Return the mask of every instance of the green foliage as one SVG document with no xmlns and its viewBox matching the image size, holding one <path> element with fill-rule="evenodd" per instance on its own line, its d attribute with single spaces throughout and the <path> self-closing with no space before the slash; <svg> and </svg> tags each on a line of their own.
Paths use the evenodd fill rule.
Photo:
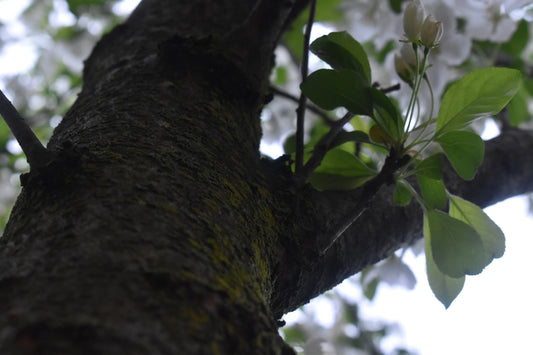
<svg viewBox="0 0 533 355">
<path fill-rule="evenodd" d="M 488 260 L 487 264 L 491 262 L 493 258 L 498 258 L 504 255 L 505 247 L 505 236 L 501 230 L 485 213 L 482 209 L 474 204 L 459 197 L 458 196 L 450 195 L 450 216 L 464 222 L 472 227 L 478 234 L 481 238 L 483 245 L 483 250 Z"/>
<path fill-rule="evenodd" d="M 396 185 L 396 186 L 393 197 L 393 201 L 395 205 L 400 206 L 405 206 L 409 204 L 412 198 L 411 190 L 410 189 L 408 185 L 407 187 L 407 182 L 400 180 Z"/>
<path fill-rule="evenodd" d="M 418 92 L 427 68 L 426 59 L 432 48 L 425 48 L 420 66 L 413 73 L 411 100 L 404 119 L 396 105 L 380 90 L 370 86 L 371 76 L 369 62 L 362 45 L 345 32 L 335 32 L 319 38 L 311 46 L 311 50 L 333 68 L 314 71 L 300 86 L 306 96 L 320 107 L 327 110 L 343 107 L 354 114 L 368 116 L 374 123 L 368 132 L 344 132 L 332 146 L 349 141 L 367 144 L 369 136 L 371 142 L 385 147 L 398 156 L 413 155 L 407 166 L 395 174 L 396 186 L 393 197 L 394 205 L 406 206 L 414 196 L 424 210 L 424 227 L 426 247 L 428 276 L 433 292 L 447 308 L 462 289 L 466 275 L 477 274 L 495 258 L 503 254 L 505 239 L 500 230 L 477 206 L 447 193 L 442 177 L 445 155 L 459 176 L 467 181 L 473 179 L 484 157 L 484 143 L 478 134 L 465 130 L 475 119 L 495 115 L 508 104 L 520 89 L 524 97 L 530 95 L 521 86 L 522 80 L 520 71 L 507 68 L 486 68 L 473 71 L 451 85 L 445 93 L 436 119 L 427 121 L 415 117 Z M 360 186 L 377 174 L 351 152 L 335 148 L 327 153 L 322 163 L 307 181 L 318 189 L 352 189 Z M 432 143 L 437 143 L 445 154 L 438 153 L 424 158 L 423 152 Z M 404 179 L 412 175 L 417 175 L 421 195 Z M 512 47 L 515 52 L 523 49 L 523 39 L 517 40 L 516 46 Z M 408 146 L 403 145 L 411 134 L 415 137 Z M 441 211 L 449 205 L 449 214 Z M 522 30 L 515 36 L 523 38 Z M 417 42 L 414 47 L 422 45 Z"/>
<path fill-rule="evenodd" d="M 450 207 L 449 214 L 433 209 L 426 210 L 424 217 L 424 230 L 427 271 L 430 285 L 436 296 L 447 308 L 462 289 L 464 282 L 465 275 L 477 274 L 495 258 L 501 257 L 505 249 L 505 239 L 502 231 L 479 207 L 457 196 L 450 195 Z"/>
<path fill-rule="evenodd" d="M 372 81 L 371 78 L 370 65 L 366 54 L 361 44 L 358 42 L 346 32 L 333 32 L 326 36 L 323 36 L 314 41 L 310 47 L 310 50 L 321 59 L 331 65 L 332 69 L 339 70 L 346 69 L 355 71 L 367 79 L 366 86 L 370 86 Z"/>
<path fill-rule="evenodd" d="M 279 85 L 282 85 L 286 83 L 288 79 L 288 75 L 287 68 L 283 67 L 277 67 L 276 70 L 275 74 L 275 78 L 274 82 Z"/>
<path fill-rule="evenodd" d="M 303 327 L 296 326 L 292 326 L 294 327 L 287 327 L 283 329 L 283 333 L 285 337 L 286 342 L 294 345 L 299 344 L 304 344 L 307 338 L 305 331 L 301 328 Z"/>
<path fill-rule="evenodd" d="M 58 29 L 54 36 L 55 41 L 56 40 L 71 40 L 84 33 L 84 32 L 85 31 L 77 26 L 66 26 Z"/>
<path fill-rule="evenodd" d="M 462 290 L 465 280 L 465 276 L 457 278 L 453 278 L 441 272 L 435 263 L 432 252 L 431 243 L 431 237 L 429 229 L 428 219 L 424 218 L 425 253 L 426 257 L 426 270 L 430 287 L 439 301 L 447 308 L 450 306 L 453 301 Z"/>
<path fill-rule="evenodd" d="M 417 162 L 415 162 L 415 167 L 412 172 L 422 177 L 426 177 L 431 179 L 442 180 L 442 171 L 444 164 L 443 156 L 439 153 L 432 155 L 425 159 Z"/>
<path fill-rule="evenodd" d="M 384 93 L 377 89 L 373 88 L 369 88 L 371 98 L 374 109 L 374 114 L 371 116 L 378 126 L 386 133 L 388 142 L 390 146 L 395 147 L 403 141 L 403 127 L 404 123 L 399 112 L 397 107 L 393 103 Z"/>
<path fill-rule="evenodd" d="M 320 166 L 313 172 L 308 181 L 318 190 L 346 190 L 353 189 L 361 185 L 377 173 L 365 164 L 356 156 L 338 148 L 336 148 L 329 151 L 325 156 Z"/>
<path fill-rule="evenodd" d="M 371 280 L 364 289 L 364 296 L 369 300 L 373 300 L 376 294 L 378 285 L 379 283 L 379 279 L 377 278 L 375 278 Z"/>
<path fill-rule="evenodd" d="M 326 69 L 322 69 L 312 73 L 301 85 L 301 89 L 309 99 L 322 108 L 328 110 L 332 110 L 339 107 L 345 107 L 354 114 L 361 114 L 368 115 L 372 114 L 371 105 L 370 93 L 366 84 L 366 79 L 355 71 L 344 69 L 338 71 Z"/>
<path fill-rule="evenodd" d="M 527 20 L 522 20 L 519 24 L 515 32 L 509 41 L 505 43 L 501 46 L 501 50 L 504 51 L 513 56 L 518 57 L 520 56 L 526 47 L 529 41 L 529 28 Z"/>
<path fill-rule="evenodd" d="M 437 121 L 436 136 L 455 130 L 463 129 L 476 118 L 491 116 L 499 112 L 511 99 L 517 91 L 521 80 L 521 75 L 519 71 L 513 69 L 503 68 L 493 68 L 491 67 L 477 70 L 464 76 L 463 78 L 456 82 L 448 89 L 443 98 Z"/>
<path fill-rule="evenodd" d="M 345 131 L 343 131 L 339 133 L 330 146 L 330 149 L 348 142 L 363 143 L 371 143 L 370 138 L 368 134 L 362 131 L 353 131 L 349 132 Z"/>
<path fill-rule="evenodd" d="M 422 175 L 418 175 L 418 180 L 420 189 L 422 194 L 423 201 L 426 207 L 433 209 L 442 209 L 446 207 L 448 200 L 445 186 L 443 181 L 439 179 L 428 178 Z"/>
<path fill-rule="evenodd" d="M 478 135 L 472 132 L 464 131 L 450 131 L 439 136 L 436 141 L 441 146 L 456 172 L 465 180 L 472 180 L 478 167 L 483 161 L 484 149 L 484 143 Z"/>
<path fill-rule="evenodd" d="M 396 13 L 400 13 L 401 11 L 401 9 L 402 3 L 406 1 L 407 0 L 389 0 L 389 3 L 392 10 Z"/>
<path fill-rule="evenodd" d="M 103 0 L 67 0 L 68 5 L 71 12 L 77 16 L 81 15 L 83 9 L 90 6 L 99 6 L 110 2 L 111 1 Z"/>
<path fill-rule="evenodd" d="M 403 122 L 398 109 L 388 97 L 381 91 L 370 86 L 371 76 L 368 58 L 361 44 L 354 39 L 346 32 L 334 32 L 319 38 L 311 44 L 311 50 L 330 65 L 334 69 L 320 69 L 309 75 L 300 87 L 304 94 L 317 105 L 326 110 L 332 110 L 339 107 L 344 107 L 353 114 L 365 115 L 371 117 L 379 128 L 379 139 L 374 141 L 378 143 L 383 143 L 392 147 L 398 147 L 404 139 Z"/>
<path fill-rule="evenodd" d="M 487 264 L 482 241 L 478 233 L 469 225 L 439 210 L 430 209 L 425 212 L 425 216 L 429 229 L 429 233 L 423 237 L 428 238 L 431 249 L 433 258 L 440 271 L 449 276 L 456 278 L 467 275 L 474 275 L 480 273 Z"/>
<path fill-rule="evenodd" d="M 507 107 L 507 109 L 509 116 L 509 122 L 512 126 L 517 127 L 522 123 L 530 120 L 528 105 L 530 97 L 531 96 L 524 83 L 532 79 L 524 79 L 518 90 L 516 95 L 512 99 Z"/>
</svg>

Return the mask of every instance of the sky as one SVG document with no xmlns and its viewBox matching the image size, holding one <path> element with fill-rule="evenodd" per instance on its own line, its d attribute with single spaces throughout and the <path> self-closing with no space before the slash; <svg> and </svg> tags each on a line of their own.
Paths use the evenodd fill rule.
<svg viewBox="0 0 533 355">
<path fill-rule="evenodd" d="M 531 328 L 530 323 L 533 318 L 533 289 L 529 284 L 530 274 L 533 270 L 533 259 L 530 254 L 533 249 L 533 220 L 528 212 L 529 204 L 526 197 L 515 197 L 488 208 L 485 210 L 506 234 L 506 251 L 503 257 L 492 262 L 480 275 L 468 277 L 462 292 L 446 311 L 442 305 L 433 295 L 427 282 L 424 255 L 416 257 L 410 253 L 405 254 L 405 258 L 417 277 L 417 285 L 413 291 L 381 284 L 376 299 L 361 310 L 366 318 L 380 318 L 392 322 L 398 322 L 401 327 L 401 339 L 392 337 L 385 342 L 385 348 L 403 342 L 409 349 L 417 351 L 421 355 L 465 355 L 480 354 L 489 355 L 512 354 L 524 354 L 531 349 L 530 338 Z M 0 56 L 0 83 L 2 75 L 15 72 L 24 72 L 30 68 L 34 59 L 31 47 L 23 42 L 5 48 Z M 13 19 L 27 1 L 19 0 L 0 0 L 0 21 L 4 22 Z M 128 13 L 140 0 L 127 0 L 120 3 L 119 12 Z M 327 306 L 319 301 L 314 303 L 324 308 L 320 320 L 324 325 L 331 321 L 331 315 Z M 271 151 L 274 155 L 280 152 L 280 147 L 273 146 Z M 290 320 L 294 318 L 289 315 L 285 319 Z M 346 286 L 344 292 L 351 292 Z"/>
<path fill-rule="evenodd" d="M 415 256 L 409 252 L 405 253 L 404 260 L 411 268 L 418 280 L 414 290 L 408 290 L 399 286 L 390 286 L 385 283 L 381 283 L 375 298 L 372 302 L 364 300 L 359 304 L 362 320 L 382 320 L 387 324 L 398 324 L 398 331 L 385 339 L 382 345 L 387 354 L 400 345 L 419 355 L 474 355 L 529 354 L 531 347 L 530 335 L 531 329 L 530 321 L 533 317 L 533 289 L 529 283 L 533 260 L 530 255 L 533 248 L 533 239 L 530 232 L 533 228 L 533 219 L 529 211 L 529 202 L 526 196 L 517 196 L 484 209 L 506 234 L 506 251 L 502 258 L 496 259 L 479 275 L 467 277 L 465 285 L 461 293 L 447 309 L 435 298 L 427 281 L 424 255 Z M 335 305 L 326 299 L 315 298 L 307 307 L 315 313 L 315 319 L 324 326 L 333 325 L 335 318 Z M 336 287 L 345 299 L 361 300 L 361 291 L 354 288 L 354 283 L 346 281 Z M 297 310 L 284 317 L 288 324 L 304 320 Z"/>
<path fill-rule="evenodd" d="M 418 349 L 420 354 L 442 355 L 501 354 L 525 354 L 531 350 L 531 319 L 533 319 L 533 288 L 530 284 L 530 273 L 533 269 L 533 258 L 531 258 L 533 221 L 529 212 L 529 203 L 527 197 L 517 197 L 502 202 L 485 209 L 488 214 L 502 229 L 506 236 L 506 250 L 503 257 L 495 260 L 479 275 L 468 277 L 462 292 L 447 310 L 434 297 L 428 285 L 425 273 L 425 261 L 423 256 L 416 258 L 408 254 L 407 259 L 418 280 L 415 290 L 409 291 L 383 285 L 373 305 L 367 311 L 369 316 L 383 314 L 390 320 L 396 320 L 402 325 L 405 341 L 409 348 Z"/>
</svg>

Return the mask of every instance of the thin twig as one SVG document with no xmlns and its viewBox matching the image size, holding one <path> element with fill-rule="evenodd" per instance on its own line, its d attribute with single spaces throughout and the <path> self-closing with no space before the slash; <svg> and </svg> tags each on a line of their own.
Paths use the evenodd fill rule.
<svg viewBox="0 0 533 355">
<path fill-rule="evenodd" d="M 303 92 L 300 94 L 299 104 L 297 110 L 296 150 L 296 160 L 295 171 L 298 175 L 303 166 L 304 136 L 304 122 L 306 107 L 306 103 L 307 99 Z M 301 76 L 302 82 L 307 78 L 308 72 L 309 48 L 310 37 L 315 15 L 316 0 L 312 0 L 310 4 L 309 16 L 304 35 L 304 46 L 301 67 Z"/>
<path fill-rule="evenodd" d="M 380 89 L 382 92 L 386 94 L 391 92 L 400 90 L 401 86 L 399 83 L 396 84 L 389 87 Z"/>
<path fill-rule="evenodd" d="M 342 130 L 345 124 L 349 122 L 354 116 L 351 112 L 347 112 L 344 117 L 334 123 L 334 124 L 330 129 L 327 134 L 323 136 L 315 146 L 313 150 L 313 154 L 302 169 L 298 177 L 304 183 L 311 174 L 321 163 L 329 148 L 334 140 L 337 136 Z"/>
<path fill-rule="evenodd" d="M 381 88 L 379 82 L 374 82 L 372 85 L 373 88 L 379 89 L 382 93 L 386 94 L 391 92 L 400 90 L 401 86 L 400 83 L 398 83 L 389 87 L 383 88 Z"/>
<path fill-rule="evenodd" d="M 329 117 L 327 113 L 316 105 L 307 102 L 306 109 L 311 111 L 321 117 L 324 121 L 329 126 L 333 125 L 336 121 Z M 278 96 L 283 97 L 290 100 L 295 102 L 299 102 L 299 98 L 287 92 L 276 87 L 272 86 L 271 89 L 272 93 Z"/>
<path fill-rule="evenodd" d="M 27 160 L 31 167 L 35 168 L 46 165 L 48 163 L 50 154 L 47 150 L 41 143 L 34 133 L 2 91 L 0 89 L 0 114 L 4 119 L 13 134 L 21 147 L 26 156 Z"/>
</svg>

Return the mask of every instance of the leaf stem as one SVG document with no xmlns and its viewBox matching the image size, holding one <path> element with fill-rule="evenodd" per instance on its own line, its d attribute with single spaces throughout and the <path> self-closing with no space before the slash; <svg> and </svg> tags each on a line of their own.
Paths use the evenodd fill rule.
<svg viewBox="0 0 533 355">
<path fill-rule="evenodd" d="M 298 175 L 302 169 L 303 165 L 304 139 L 304 124 L 306 103 L 307 99 L 303 92 L 301 92 L 297 111 L 296 148 L 296 153 L 295 162 L 296 160 L 295 171 Z M 309 15 L 304 36 L 304 44 L 301 68 L 301 75 L 302 83 L 307 77 L 308 73 L 309 47 L 310 37 L 315 15 L 316 4 L 316 0 L 312 0 L 310 4 Z"/>
</svg>

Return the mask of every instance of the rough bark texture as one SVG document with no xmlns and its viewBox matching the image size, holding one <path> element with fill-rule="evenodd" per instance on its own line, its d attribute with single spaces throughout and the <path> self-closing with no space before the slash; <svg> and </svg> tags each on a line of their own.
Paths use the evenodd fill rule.
<svg viewBox="0 0 533 355">
<path fill-rule="evenodd" d="M 341 216 L 349 214 L 365 191 L 317 193 L 308 186 L 298 189 L 284 163 L 261 161 L 258 151 L 260 136 L 259 113 L 266 95 L 273 50 L 285 26 L 301 10 L 306 1 L 200 0 L 144 0 L 127 22 L 104 37 L 85 64 L 83 92 L 55 132 L 48 148 L 56 155 L 52 165 L 29 173 L 0 245 L 0 354 L 273 354 L 292 353 L 277 334 L 278 318 L 348 277 L 420 237 L 420 211 L 415 207 L 391 208 L 390 187 L 383 187 L 370 202 L 369 208 L 325 254 L 321 254 Z M 533 148 L 532 132 L 511 131 L 487 145 L 486 162 L 474 182 L 465 184 L 449 173 L 449 187 L 483 206 L 532 189 L 533 169 L 525 154 Z"/>
</svg>

